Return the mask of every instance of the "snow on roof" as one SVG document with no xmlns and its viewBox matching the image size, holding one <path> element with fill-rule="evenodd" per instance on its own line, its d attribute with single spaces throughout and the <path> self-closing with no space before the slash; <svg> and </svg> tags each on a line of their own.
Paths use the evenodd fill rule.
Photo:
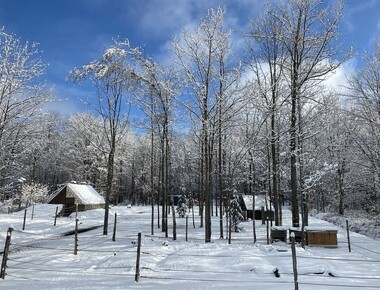
<svg viewBox="0 0 380 290">
<path fill-rule="evenodd" d="M 81 184 L 68 183 L 67 186 L 78 198 L 81 202 L 81 203 L 86 205 L 91 204 L 103 204 L 105 203 L 104 199 L 93 187 L 89 185 Z"/>
<path fill-rule="evenodd" d="M 262 207 L 266 208 L 266 196 L 264 195 L 255 195 L 255 210 L 258 210 Z M 252 209 L 253 199 L 252 200 L 252 195 L 242 195 L 242 197 L 246 206 L 247 209 Z"/>
</svg>

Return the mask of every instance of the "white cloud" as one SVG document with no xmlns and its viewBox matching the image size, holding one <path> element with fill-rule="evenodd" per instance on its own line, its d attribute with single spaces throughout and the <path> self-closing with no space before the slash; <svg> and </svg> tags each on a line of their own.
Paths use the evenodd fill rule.
<svg viewBox="0 0 380 290">
<path fill-rule="evenodd" d="M 59 113 L 59 115 L 65 118 L 77 113 L 82 112 L 84 108 L 77 104 L 75 102 L 73 99 L 68 99 L 64 100 L 60 100 L 58 101 L 45 104 L 43 108 L 46 111 L 55 112 Z"/>
<path fill-rule="evenodd" d="M 237 31 L 241 32 L 246 29 L 250 17 L 254 17 L 258 12 L 262 10 L 264 1 L 262 0 L 236 0 L 232 1 L 224 0 L 212 0 L 208 1 L 188 0 L 175 1 L 169 0 L 150 0 L 146 1 L 141 1 L 140 7 L 135 7 L 134 13 L 140 13 L 139 20 L 137 24 L 143 33 L 148 33 L 157 38 L 163 37 L 170 38 L 180 33 L 185 28 L 197 26 L 206 15 L 208 9 L 220 6 L 226 8 L 225 22 L 226 26 L 232 27 Z M 124 8 L 129 10 L 129 7 Z"/>
<path fill-rule="evenodd" d="M 73 82 L 61 82 L 54 85 L 48 83 L 53 89 L 53 95 L 56 99 L 56 101 L 45 104 L 44 110 L 58 112 L 62 117 L 67 117 L 71 115 L 91 109 L 82 102 L 79 98 L 85 99 L 90 97 L 94 95 L 95 93 L 94 89 L 92 88 L 90 84 L 77 85 L 72 83 Z"/>
<path fill-rule="evenodd" d="M 172 0 L 151 0 L 144 3 L 143 7 L 142 14 L 138 24 L 143 33 L 149 33 L 151 37 L 159 39 L 158 47 L 156 47 L 155 55 L 160 62 L 165 65 L 170 63 L 173 56 L 171 52 L 171 42 L 174 37 L 179 36 L 182 31 L 193 31 L 206 16 L 208 9 L 220 6 L 226 9 L 224 20 L 225 28 L 232 28 L 231 40 L 235 49 L 243 44 L 241 34 L 246 31 L 249 23 L 249 18 L 257 15 L 263 6 L 263 0 L 241 0 L 237 1 L 219 0 L 202 1 L 192 0 L 185 0 L 179 1 L 174 4 Z"/>
<path fill-rule="evenodd" d="M 348 4 L 346 4 L 346 14 L 348 14 L 348 16 L 352 16 L 357 13 L 359 13 L 368 9 L 370 9 L 374 7 L 377 3 L 378 0 L 369 0 L 365 1 L 350 1 L 350 3 Z"/>
<path fill-rule="evenodd" d="M 193 16 L 193 11 L 198 7 L 194 7 L 192 1 L 189 0 L 179 1 L 174 4 L 173 1 L 165 0 L 158 1 L 152 0 L 154 1 L 148 1 L 143 7 L 142 14 L 139 21 L 139 25 L 145 33 L 150 33 L 155 36 L 166 36 L 175 34 L 179 32 L 181 28 L 197 20 Z"/>
<path fill-rule="evenodd" d="M 357 60 L 354 58 L 344 63 L 340 66 L 333 72 L 329 74 L 324 82 L 324 86 L 325 85 L 329 88 L 339 93 L 343 93 L 347 91 L 348 83 L 348 79 L 356 73 L 357 69 Z"/>
</svg>

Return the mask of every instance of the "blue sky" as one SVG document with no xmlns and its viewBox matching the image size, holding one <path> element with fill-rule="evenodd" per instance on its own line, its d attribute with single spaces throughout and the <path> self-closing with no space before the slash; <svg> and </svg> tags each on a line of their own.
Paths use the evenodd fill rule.
<svg viewBox="0 0 380 290">
<path fill-rule="evenodd" d="M 264 0 L 124 0 L 0 0 L 0 25 L 5 27 L 6 32 L 15 34 L 23 41 L 33 41 L 39 43 L 39 47 L 43 52 L 41 56 L 44 61 L 49 64 L 46 75 L 47 82 L 55 88 L 57 97 L 69 100 L 53 106 L 63 114 L 70 114 L 84 109 L 76 97 L 80 96 L 88 96 L 94 93 L 89 87 L 79 87 L 64 79 L 71 69 L 88 63 L 98 58 L 106 47 L 111 44 L 113 37 L 128 38 L 133 46 L 143 46 L 149 55 L 153 55 L 163 62 L 167 60 L 171 39 L 186 27 L 191 28 L 198 24 L 208 8 L 222 6 L 227 8 L 226 21 L 236 32 L 244 32 L 250 20 L 254 18 L 262 11 Z M 346 0 L 345 13 L 341 26 L 342 34 L 347 44 L 352 44 L 357 54 L 373 49 L 374 40 L 380 37 L 380 0 Z M 346 65 L 343 69 L 353 72 L 359 62 L 351 61 L 350 66 Z"/>
</svg>

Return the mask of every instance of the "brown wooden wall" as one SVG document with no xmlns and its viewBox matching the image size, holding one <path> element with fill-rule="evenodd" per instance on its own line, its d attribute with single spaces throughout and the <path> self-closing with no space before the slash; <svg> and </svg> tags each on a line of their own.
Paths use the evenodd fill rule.
<svg viewBox="0 0 380 290">
<path fill-rule="evenodd" d="M 318 231 L 312 230 L 308 230 L 307 233 L 307 237 L 308 245 L 311 246 L 315 245 L 316 246 L 320 245 L 323 246 L 336 246 L 338 245 L 337 238 L 337 231 L 333 230 L 324 230 Z"/>
</svg>

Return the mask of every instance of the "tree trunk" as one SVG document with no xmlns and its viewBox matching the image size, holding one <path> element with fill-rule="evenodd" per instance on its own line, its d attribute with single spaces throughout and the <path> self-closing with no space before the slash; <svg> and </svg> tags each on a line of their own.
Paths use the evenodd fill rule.
<svg viewBox="0 0 380 290">
<path fill-rule="evenodd" d="M 276 109 L 275 104 L 275 97 L 272 97 L 272 101 L 271 124 L 271 149 L 272 171 L 272 176 L 273 194 L 274 216 L 275 221 L 275 225 L 278 226 L 281 224 L 280 217 L 280 213 L 279 215 L 281 205 L 279 201 L 279 195 L 278 188 L 279 190 L 278 179 L 278 166 L 277 143 L 276 129 L 275 118 L 275 113 Z"/>
<path fill-rule="evenodd" d="M 199 189 L 199 207 L 200 223 L 200 227 L 203 228 L 204 226 L 204 218 L 203 220 L 204 214 L 204 206 L 205 194 L 204 189 L 205 185 L 204 172 L 204 143 L 202 139 L 201 144 L 201 155 L 200 162 Z"/>
<path fill-rule="evenodd" d="M 112 136 L 112 143 L 111 150 L 108 156 L 107 173 L 107 184 L 106 188 L 105 205 L 104 225 L 103 228 L 103 235 L 107 235 L 108 233 L 108 224 L 109 216 L 110 196 L 112 191 L 113 175 L 114 156 L 115 146 L 115 136 Z"/>
<path fill-rule="evenodd" d="M 251 150 L 249 150 L 250 161 L 249 164 L 249 194 L 252 195 L 252 216 L 253 236 L 253 240 L 255 244 L 257 240 L 255 221 L 255 197 L 254 178 L 254 165 L 253 154 Z"/>
<path fill-rule="evenodd" d="M 162 232 L 165 232 L 165 237 L 167 237 L 168 230 L 167 227 L 167 219 L 168 215 L 167 214 L 167 199 L 166 180 L 166 176 L 165 155 L 165 141 L 161 139 L 161 182 L 162 202 Z"/>
<path fill-rule="evenodd" d="M 150 172 L 150 182 L 151 202 L 151 235 L 154 235 L 154 204 L 155 200 L 154 195 L 154 142 L 153 117 L 151 117 L 151 146 L 150 167 L 151 165 Z"/>
<path fill-rule="evenodd" d="M 339 213 L 340 215 L 344 215 L 344 166 L 345 168 L 344 161 L 343 160 L 343 164 L 338 168 L 338 183 L 339 189 L 338 187 L 339 197 Z"/>
<path fill-rule="evenodd" d="M 296 86 L 297 85 L 293 84 L 293 88 L 291 96 L 291 115 L 290 138 L 290 147 L 291 157 L 290 161 L 291 169 L 291 191 L 292 213 L 292 227 L 299 227 L 300 223 L 299 222 L 299 217 L 298 194 L 298 189 L 297 182 L 298 184 L 297 175 L 297 146 L 296 142 L 297 138 L 297 117 L 296 113 L 297 109 L 297 99 Z M 295 79 L 291 80 L 295 83 Z"/>
<path fill-rule="evenodd" d="M 204 175 L 204 186 L 205 208 L 205 242 L 207 243 L 211 242 L 211 202 L 210 181 L 210 177 L 211 171 L 210 160 L 209 143 L 207 125 L 205 121 L 204 122 L 204 162 L 205 166 Z"/>
<path fill-rule="evenodd" d="M 221 119 L 221 105 L 219 108 L 219 113 L 218 142 L 218 182 L 219 202 L 219 209 L 220 207 L 219 214 L 219 220 L 220 238 L 222 239 L 224 238 L 223 225 L 223 199 L 224 201 L 223 192 L 223 177 L 222 158 L 223 160 L 222 154 L 223 156 L 222 149 L 222 140 Z"/>
</svg>

